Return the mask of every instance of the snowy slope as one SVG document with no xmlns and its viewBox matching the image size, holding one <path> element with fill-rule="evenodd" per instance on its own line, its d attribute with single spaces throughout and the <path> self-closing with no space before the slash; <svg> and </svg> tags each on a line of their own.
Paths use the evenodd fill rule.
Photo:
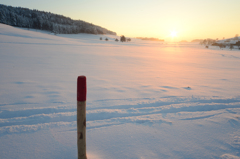
<svg viewBox="0 0 240 159">
<path fill-rule="evenodd" d="M 87 153 L 89 159 L 120 159 L 124 158 L 135 159 L 182 158 L 240 158 L 240 64 L 240 52 L 236 50 L 220 50 L 216 47 L 205 48 L 197 44 L 162 44 L 158 42 L 151 42 L 134 39 L 128 43 L 115 42 L 114 39 L 120 37 L 82 34 L 72 35 L 53 35 L 43 32 L 20 29 L 0 24 L 0 145 L 0 158 L 77 158 L 76 129 L 76 81 L 78 75 L 86 75 L 88 88 L 87 103 Z M 109 41 L 99 40 L 100 37 L 109 38 Z"/>
</svg>

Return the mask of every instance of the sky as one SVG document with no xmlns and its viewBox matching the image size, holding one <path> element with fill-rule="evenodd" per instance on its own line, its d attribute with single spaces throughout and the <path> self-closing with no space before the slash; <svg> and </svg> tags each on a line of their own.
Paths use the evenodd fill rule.
<svg viewBox="0 0 240 159">
<path fill-rule="evenodd" d="M 203 39 L 208 38 L 217 39 L 230 38 L 238 34 L 240 35 L 240 0 L 162 0 L 86 0 L 43 0 L 39 1 L 29 0 L 1 0 L 1 4 L 9 5 L 17 7 L 17 6 L 60 14 L 76 20 L 80 19 L 103 27 L 115 32 L 119 35 L 124 35 L 128 37 L 153 37 L 166 40 L 164 41 L 178 41 L 185 40 L 190 41 L 194 39 Z"/>
</svg>

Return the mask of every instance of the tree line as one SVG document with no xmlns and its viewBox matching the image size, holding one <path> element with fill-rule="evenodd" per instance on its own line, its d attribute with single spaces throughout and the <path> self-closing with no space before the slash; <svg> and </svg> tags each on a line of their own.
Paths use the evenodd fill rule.
<svg viewBox="0 0 240 159">
<path fill-rule="evenodd" d="M 121 37 L 120 35 L 120 41 L 123 42 L 130 42 L 132 40 L 130 38 L 126 38 L 123 34 Z M 119 41 L 116 37 L 115 41 L 118 42 Z M 105 38 L 105 41 L 108 41 L 108 38 Z M 103 40 L 102 36 L 101 38 L 100 36 L 100 40 Z"/>
<path fill-rule="evenodd" d="M 224 39 L 220 41 L 218 41 L 218 37 L 216 40 L 210 39 L 209 38 L 207 39 L 201 40 L 200 43 L 201 45 L 205 45 L 205 46 L 207 49 L 209 45 L 216 46 L 217 46 L 221 49 L 228 47 L 232 50 L 233 48 L 234 50 L 234 46 L 237 46 L 240 51 L 240 41 L 237 33 L 235 36 L 235 37 L 230 39 L 224 40 L 226 38 L 222 38 Z"/>
<path fill-rule="evenodd" d="M 55 14 L 48 12 L 33 10 L 26 8 L 8 6 L 0 4 L 0 23 L 1 23 L 13 26 L 20 27 L 36 29 L 45 30 L 52 32 L 56 34 L 75 34 L 79 33 L 100 34 L 109 34 L 116 35 L 116 33 L 114 32 L 99 26 L 80 20 L 72 20 L 71 18 L 61 15 Z"/>
</svg>

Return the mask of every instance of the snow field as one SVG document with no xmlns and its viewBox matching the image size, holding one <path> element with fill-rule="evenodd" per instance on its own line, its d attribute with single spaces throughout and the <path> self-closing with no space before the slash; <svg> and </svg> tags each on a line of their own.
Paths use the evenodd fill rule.
<svg viewBox="0 0 240 159">
<path fill-rule="evenodd" d="M 115 36 L 78 34 L 74 35 L 52 35 L 46 32 L 30 31 L 0 24 L 0 31 L 0 148 L 0 158 L 77 158 L 76 129 L 76 84 L 77 76 L 84 74 L 87 78 L 88 91 L 87 98 L 87 150 L 88 158 L 99 159 L 103 158 L 110 159 L 127 158 L 131 159 L 170 158 L 239 158 L 240 142 L 240 99 L 239 95 L 240 85 L 240 55 L 238 50 L 221 50 L 216 47 L 204 48 L 200 45 L 187 43 L 175 44 L 165 44 L 134 39 L 128 43 L 114 42 Z M 109 41 L 99 40 L 100 37 L 108 37 Z"/>
</svg>

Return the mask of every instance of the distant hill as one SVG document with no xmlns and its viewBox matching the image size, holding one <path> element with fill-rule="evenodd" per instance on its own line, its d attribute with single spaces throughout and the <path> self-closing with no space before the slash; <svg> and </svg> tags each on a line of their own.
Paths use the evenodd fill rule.
<svg viewBox="0 0 240 159">
<path fill-rule="evenodd" d="M 190 42 L 197 42 L 198 43 L 203 41 L 205 39 L 195 39 Z"/>
<path fill-rule="evenodd" d="M 141 37 L 136 37 L 137 39 L 146 40 L 155 41 L 159 41 L 164 42 L 164 40 L 162 39 L 155 38 Z"/>
<path fill-rule="evenodd" d="M 221 40 L 219 40 L 215 43 L 218 43 L 221 44 L 219 43 L 224 44 L 236 44 L 239 40 L 240 42 L 240 37 L 236 36 L 235 37 Z"/>
<path fill-rule="evenodd" d="M 52 32 L 56 34 L 75 34 L 79 33 L 100 34 L 109 34 L 116 35 L 116 33 L 107 29 L 92 24 L 81 20 L 73 20 L 70 18 L 61 15 L 55 14 L 48 12 L 33 10 L 26 8 L 8 6 L 0 4 L 0 23 L 1 23 L 13 26 L 20 27 L 37 29 L 46 30 Z"/>
</svg>

